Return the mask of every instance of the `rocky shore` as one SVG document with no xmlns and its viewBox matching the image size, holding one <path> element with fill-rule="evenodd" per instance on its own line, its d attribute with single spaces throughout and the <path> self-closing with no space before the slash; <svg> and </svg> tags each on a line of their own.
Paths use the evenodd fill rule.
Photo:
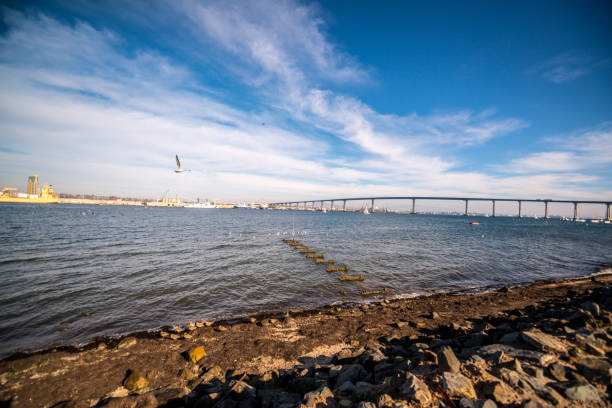
<svg viewBox="0 0 612 408">
<path fill-rule="evenodd" d="M 120 339 L 103 339 L 80 348 L 61 347 L 30 355 L 12 356 L 0 362 L 0 407 L 241 407 L 357 407 L 361 408 L 419 406 L 468 407 L 610 407 L 612 391 L 612 275 L 603 275 L 596 278 L 543 282 L 476 295 L 442 295 L 383 302 L 373 305 L 341 308 L 337 307 L 254 316 L 237 322 L 195 322 L 185 327 L 168 328 L 157 333 L 140 333 Z"/>
</svg>

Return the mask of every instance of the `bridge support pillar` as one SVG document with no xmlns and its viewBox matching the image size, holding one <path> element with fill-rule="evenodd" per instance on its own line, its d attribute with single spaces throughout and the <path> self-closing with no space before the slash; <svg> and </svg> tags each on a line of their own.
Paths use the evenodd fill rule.
<svg viewBox="0 0 612 408">
<path fill-rule="evenodd" d="M 346 200 L 343 200 L 343 210 L 345 213 L 346 209 Z"/>
<path fill-rule="evenodd" d="M 522 218 L 522 201 L 518 201 L 518 217 L 521 218 Z"/>
<path fill-rule="evenodd" d="M 607 204 L 606 216 L 606 220 L 610 221 L 611 219 L 612 221 L 611 214 L 611 205 L 612 203 L 607 203 L 606 206 Z"/>
<path fill-rule="evenodd" d="M 463 215 L 468 216 L 468 202 L 470 201 L 466 200 L 465 201 L 465 214 Z"/>
<path fill-rule="evenodd" d="M 334 209 L 334 202 L 332 199 L 330 206 L 330 210 L 333 211 Z"/>
<path fill-rule="evenodd" d="M 416 208 L 415 203 L 416 205 L 416 199 L 413 198 L 412 201 L 412 214 L 416 214 Z"/>
<path fill-rule="evenodd" d="M 496 201 L 494 200 L 492 200 L 492 217 L 495 217 L 496 215 L 496 207 L 495 209 Z"/>
<path fill-rule="evenodd" d="M 549 218 L 548 205 L 548 201 L 545 201 L 545 219 L 548 219 Z"/>
<path fill-rule="evenodd" d="M 574 208 L 573 215 L 573 219 L 574 221 L 578 219 L 578 203 L 576 202 L 573 203 Z"/>
<path fill-rule="evenodd" d="M 371 209 L 370 213 L 374 213 L 374 201 L 376 200 L 372 199 L 371 202 Z"/>
</svg>

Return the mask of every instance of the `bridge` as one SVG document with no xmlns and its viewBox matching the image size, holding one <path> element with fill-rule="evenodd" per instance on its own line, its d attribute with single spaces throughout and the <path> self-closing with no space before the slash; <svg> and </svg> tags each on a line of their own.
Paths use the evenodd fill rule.
<svg viewBox="0 0 612 408">
<path fill-rule="evenodd" d="M 578 220 L 578 204 L 598 204 L 606 206 L 605 220 L 612 220 L 611 215 L 611 209 L 612 201 L 572 200 L 540 199 L 499 198 L 479 197 L 430 197 L 416 196 L 394 197 L 370 197 L 348 198 L 342 198 L 319 200 L 294 201 L 273 203 L 269 206 L 276 207 L 293 207 L 299 209 L 301 204 L 305 209 L 309 203 L 314 209 L 315 203 L 319 203 L 322 209 L 325 202 L 330 202 L 330 209 L 334 209 L 334 202 L 343 202 L 342 210 L 346 212 L 346 205 L 347 201 L 371 201 L 371 212 L 373 212 L 375 200 L 412 200 L 412 208 L 411 213 L 416 214 L 416 200 L 465 201 L 465 215 L 468 215 L 469 201 L 487 201 L 492 203 L 492 216 L 495 217 L 496 213 L 495 206 L 497 202 L 518 202 L 518 215 L 520 219 L 523 216 L 522 211 L 522 203 L 527 202 L 535 202 L 544 204 L 544 217 L 549 219 L 549 203 L 564 203 L 573 204 L 573 219 Z"/>
</svg>

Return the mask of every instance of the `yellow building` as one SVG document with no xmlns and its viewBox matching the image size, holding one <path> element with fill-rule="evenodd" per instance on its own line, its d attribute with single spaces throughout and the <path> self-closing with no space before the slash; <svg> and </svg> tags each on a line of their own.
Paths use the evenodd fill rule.
<svg viewBox="0 0 612 408">
<path fill-rule="evenodd" d="M 37 203 L 41 204 L 56 203 L 60 202 L 58 194 L 54 193 L 52 187 L 47 184 L 43 185 L 39 196 L 38 191 L 38 178 L 35 174 L 28 178 L 27 187 L 28 193 L 18 193 L 16 188 L 4 188 L 0 197 L 0 202 L 21 203 Z"/>
<path fill-rule="evenodd" d="M 32 196 L 33 195 L 38 195 L 38 176 L 36 175 L 30 175 L 27 182 L 27 186 L 26 190 L 28 195 Z"/>
</svg>

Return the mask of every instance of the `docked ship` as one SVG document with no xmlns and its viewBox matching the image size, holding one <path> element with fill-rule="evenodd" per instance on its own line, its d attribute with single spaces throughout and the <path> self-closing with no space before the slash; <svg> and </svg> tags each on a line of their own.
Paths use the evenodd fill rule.
<svg viewBox="0 0 612 408">
<path fill-rule="evenodd" d="M 57 193 L 54 193 L 52 187 L 47 184 L 43 185 L 39 193 L 38 182 L 38 175 L 32 175 L 28 178 L 27 187 L 27 193 L 19 193 L 16 188 L 4 188 L 0 197 L 0 203 L 31 203 L 44 204 L 59 203 L 59 197 Z"/>
</svg>

